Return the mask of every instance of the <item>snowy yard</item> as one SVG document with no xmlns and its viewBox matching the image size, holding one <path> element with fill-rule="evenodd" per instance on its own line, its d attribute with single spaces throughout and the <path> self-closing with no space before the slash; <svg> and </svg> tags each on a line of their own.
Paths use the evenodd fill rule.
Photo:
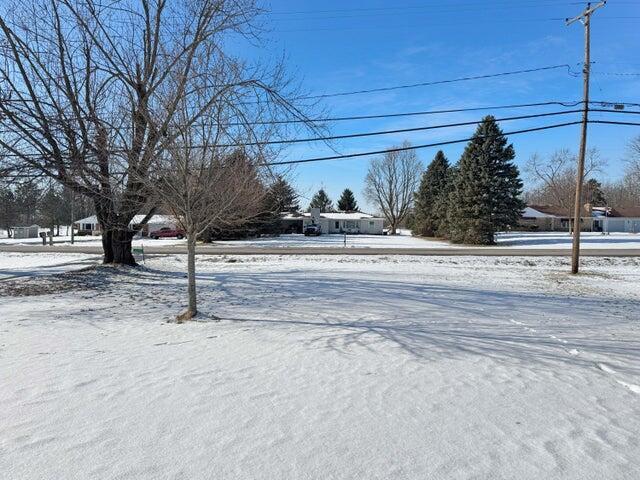
<svg viewBox="0 0 640 480">
<path fill-rule="evenodd" d="M 309 479 L 640 479 L 640 258 L 584 259 L 584 274 L 571 278 L 563 258 L 381 257 L 202 256 L 198 264 L 203 320 L 182 325 L 165 323 L 182 309 L 186 289 L 184 256 L 151 257 L 139 271 L 106 267 L 84 269 L 96 256 L 0 254 L 0 316 L 0 410 L 0 468 L 3 478 L 84 479 L 228 478 Z"/>
<path fill-rule="evenodd" d="M 297 247 L 332 247 L 341 248 L 345 246 L 345 235 L 333 234 L 310 238 L 300 234 L 287 234 L 275 237 L 254 238 L 242 240 L 214 241 L 213 246 L 278 248 Z M 403 234 L 394 236 L 378 235 L 346 235 L 346 248 L 404 248 L 408 249 L 421 248 L 459 248 L 464 246 L 451 244 L 447 241 L 414 237 L 406 229 Z M 545 233 L 515 232 L 517 233 L 501 233 L 497 235 L 497 246 L 519 249 L 557 248 L 571 250 L 572 236 L 563 232 Z M 640 234 L 619 233 L 607 235 L 587 232 L 581 235 L 582 249 L 640 249 Z M 135 238 L 133 242 L 134 246 L 157 246 L 186 245 L 186 240 Z M 101 237 L 75 237 L 76 245 L 101 246 Z M 41 239 L 14 239 L 0 238 L 0 244 L 41 244 Z M 70 245 L 70 236 L 53 237 L 56 244 Z"/>
<path fill-rule="evenodd" d="M 377 248 L 439 248 L 464 247 L 460 245 L 453 245 L 443 240 L 429 239 L 414 237 L 408 234 L 393 236 L 369 235 L 346 235 L 346 247 Z M 278 237 L 228 241 L 216 241 L 215 245 L 234 246 L 271 247 L 344 247 L 344 235 L 323 235 L 319 237 L 306 237 L 302 235 L 282 235 Z M 540 233 L 519 232 L 515 233 L 501 233 L 497 235 L 497 243 L 499 247 L 510 247 L 518 249 L 547 248 L 571 249 L 572 238 L 569 234 L 560 232 L 552 233 Z M 582 248 L 626 249 L 631 248 L 636 248 L 640 250 L 640 235 L 621 233 L 606 235 L 591 232 L 581 234 L 581 242 Z"/>
</svg>

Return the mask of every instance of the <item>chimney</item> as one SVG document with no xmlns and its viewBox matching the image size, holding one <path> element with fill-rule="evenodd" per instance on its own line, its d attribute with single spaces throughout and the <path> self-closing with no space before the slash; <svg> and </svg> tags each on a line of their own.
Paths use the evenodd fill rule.
<svg viewBox="0 0 640 480">
<path fill-rule="evenodd" d="M 592 217 L 593 215 L 593 206 L 591 203 L 587 203 L 584 205 L 584 209 L 586 213 L 586 217 Z"/>
<path fill-rule="evenodd" d="M 311 219 L 313 224 L 320 224 L 321 213 L 320 208 L 312 208 L 310 209 L 310 213 Z"/>
</svg>

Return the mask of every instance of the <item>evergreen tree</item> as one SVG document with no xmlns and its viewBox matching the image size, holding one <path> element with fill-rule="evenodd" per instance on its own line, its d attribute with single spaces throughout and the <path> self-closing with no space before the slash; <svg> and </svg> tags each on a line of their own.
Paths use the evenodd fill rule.
<svg viewBox="0 0 640 480">
<path fill-rule="evenodd" d="M 447 169 L 446 181 L 437 201 L 435 208 L 437 217 L 439 221 L 435 236 L 440 237 L 449 237 L 450 228 L 449 223 L 449 217 L 448 213 L 450 207 L 451 199 L 457 179 L 458 171 L 458 165 L 452 165 Z"/>
<path fill-rule="evenodd" d="M 42 192 L 38 186 L 33 182 L 19 184 L 15 189 L 14 193 L 16 201 L 16 205 L 17 221 L 19 225 L 29 226 L 36 223 L 38 205 L 41 202 Z"/>
<path fill-rule="evenodd" d="M 353 193 L 350 189 L 346 188 L 342 193 L 341 197 L 338 202 L 338 210 L 343 211 L 358 211 L 358 206 Z"/>
<path fill-rule="evenodd" d="M 502 132 L 493 116 L 487 116 L 480 123 L 473 137 L 466 147 L 460 160 L 454 188 L 451 194 L 448 212 L 448 227 L 451 240 L 456 243 L 483 244 L 495 244 L 495 232 L 516 225 L 525 206 L 524 202 L 520 198 L 523 186 L 518 169 L 513 162 L 515 155 L 514 149 Z"/>
<path fill-rule="evenodd" d="M 607 201 L 603 192 L 601 183 L 594 179 L 589 179 L 584 186 L 584 202 L 589 203 L 593 206 L 598 207 L 603 207 L 607 205 Z"/>
<path fill-rule="evenodd" d="M 273 183 L 268 188 L 265 197 L 265 204 L 268 211 L 278 214 L 285 212 L 294 212 L 300 209 L 298 200 L 299 196 L 293 187 L 282 176 L 278 175 Z"/>
<path fill-rule="evenodd" d="M 282 228 L 281 215 L 284 212 L 295 212 L 299 210 L 298 194 L 294 189 L 282 176 L 278 175 L 271 185 L 267 187 L 264 195 L 262 213 L 247 224 L 246 228 L 253 227 L 259 234 L 279 234 Z"/>
<path fill-rule="evenodd" d="M 43 226 L 48 228 L 53 232 L 54 228 L 59 227 L 64 215 L 64 202 L 62 197 L 55 188 L 49 187 L 39 203 L 38 213 L 39 223 Z"/>
<path fill-rule="evenodd" d="M 310 204 L 309 209 L 316 208 L 320 208 L 320 212 L 333 212 L 334 210 L 332 200 L 328 196 L 324 190 L 325 189 L 320 189 L 313 197 Z"/>
<path fill-rule="evenodd" d="M 426 170 L 422 175 L 420 186 L 415 195 L 415 215 L 413 227 L 413 234 L 431 237 L 436 235 L 436 232 L 442 231 L 444 220 L 446 217 L 446 210 L 442 204 L 446 207 L 448 200 L 448 180 L 449 163 L 442 151 L 438 151 Z"/>
<path fill-rule="evenodd" d="M 11 188 L 2 186 L 0 188 L 0 228 L 6 230 L 8 237 L 11 237 L 11 228 L 17 224 L 17 205 L 15 195 Z"/>
</svg>

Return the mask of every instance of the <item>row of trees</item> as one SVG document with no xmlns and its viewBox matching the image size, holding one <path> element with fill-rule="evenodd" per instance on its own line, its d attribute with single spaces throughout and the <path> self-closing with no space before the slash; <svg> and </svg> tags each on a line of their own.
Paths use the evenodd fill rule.
<svg viewBox="0 0 640 480">
<path fill-rule="evenodd" d="M 26 182 L 13 185 L 5 184 L 0 185 L 0 228 L 4 229 L 8 237 L 12 237 L 12 227 L 23 225 L 31 225 L 36 224 L 48 228 L 56 234 L 60 234 L 60 225 L 69 226 L 72 221 L 90 214 L 92 210 L 92 206 L 86 198 L 76 195 L 70 190 L 55 184 L 42 186 L 35 182 Z"/>
<path fill-rule="evenodd" d="M 321 212 L 334 212 L 335 210 L 332 201 L 324 189 L 320 189 L 312 198 L 310 202 L 309 209 L 315 208 L 319 208 Z M 343 190 L 337 204 L 337 210 L 345 212 L 354 211 L 358 211 L 358 205 L 354 195 L 350 189 L 347 188 Z"/>
<path fill-rule="evenodd" d="M 478 244 L 494 244 L 496 232 L 516 225 L 525 206 L 521 198 L 523 185 L 517 167 L 513 162 L 515 155 L 513 148 L 492 116 L 487 116 L 481 122 L 456 165 L 451 165 L 442 151 L 438 152 L 422 176 L 415 198 L 413 226 L 414 235 L 446 237 L 455 243 Z"/>
<path fill-rule="evenodd" d="M 572 214 L 575 192 L 575 185 L 577 160 L 575 154 L 566 149 L 560 149 L 545 157 L 535 153 L 527 163 L 525 169 L 532 187 L 526 193 L 525 197 L 528 203 L 558 206 L 566 210 L 567 214 Z M 585 168 L 584 203 L 590 203 L 595 206 L 631 207 L 640 205 L 640 136 L 629 143 L 623 176 L 615 181 L 599 182 L 596 176 L 604 173 L 606 162 L 595 148 L 589 150 L 586 157 Z"/>
</svg>

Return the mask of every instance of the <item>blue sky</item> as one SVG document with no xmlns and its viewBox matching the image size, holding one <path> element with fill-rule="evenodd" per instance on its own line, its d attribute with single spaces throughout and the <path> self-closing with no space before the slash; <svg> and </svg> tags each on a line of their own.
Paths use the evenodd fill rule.
<svg viewBox="0 0 640 480">
<path fill-rule="evenodd" d="M 273 0 L 266 5 L 270 11 L 264 18 L 268 33 L 259 55 L 275 58 L 285 53 L 290 71 L 309 94 L 324 94 L 423 82 L 569 63 L 579 73 L 583 54 L 583 29 L 580 23 L 567 27 L 562 19 L 577 14 L 585 6 L 572 0 L 558 1 L 455 0 L 448 2 L 430 0 L 393 2 L 374 0 L 345 2 L 339 1 Z M 425 110 L 561 100 L 566 101 L 580 100 L 582 96 L 582 77 L 569 75 L 565 68 L 543 72 L 436 86 L 324 99 L 320 106 L 333 116 L 379 114 Z M 612 0 L 594 15 L 592 23 L 592 66 L 591 99 L 596 100 L 640 102 L 640 76 L 611 74 L 640 72 L 640 0 Z M 303 197 L 303 204 L 319 187 L 324 187 L 335 200 L 344 187 L 352 188 L 364 209 L 371 209 L 362 193 L 368 158 L 299 165 L 290 175 Z M 335 123 L 330 125 L 331 133 L 336 134 L 415 127 L 441 123 L 474 121 L 489 113 L 502 117 L 555 110 L 537 108 Z M 476 127 L 470 127 L 382 136 L 336 142 L 331 146 L 341 153 L 383 149 L 407 140 L 414 144 L 436 142 L 468 137 Z M 640 131 L 638 127 L 589 125 L 589 146 L 597 146 L 609 163 L 603 179 L 619 177 L 622 171 L 626 142 Z M 559 148 L 577 149 L 579 126 L 511 137 L 521 168 L 533 152 L 547 154 Z M 331 149 L 319 142 L 289 148 L 282 156 L 292 159 L 331 155 Z M 504 123 L 503 130 L 507 131 L 580 118 L 575 115 Z M 458 161 L 463 145 L 443 148 L 451 162 Z M 434 149 L 418 150 L 420 159 L 427 165 L 435 153 Z M 633 115 L 616 115 L 615 120 L 627 119 Z"/>
</svg>

